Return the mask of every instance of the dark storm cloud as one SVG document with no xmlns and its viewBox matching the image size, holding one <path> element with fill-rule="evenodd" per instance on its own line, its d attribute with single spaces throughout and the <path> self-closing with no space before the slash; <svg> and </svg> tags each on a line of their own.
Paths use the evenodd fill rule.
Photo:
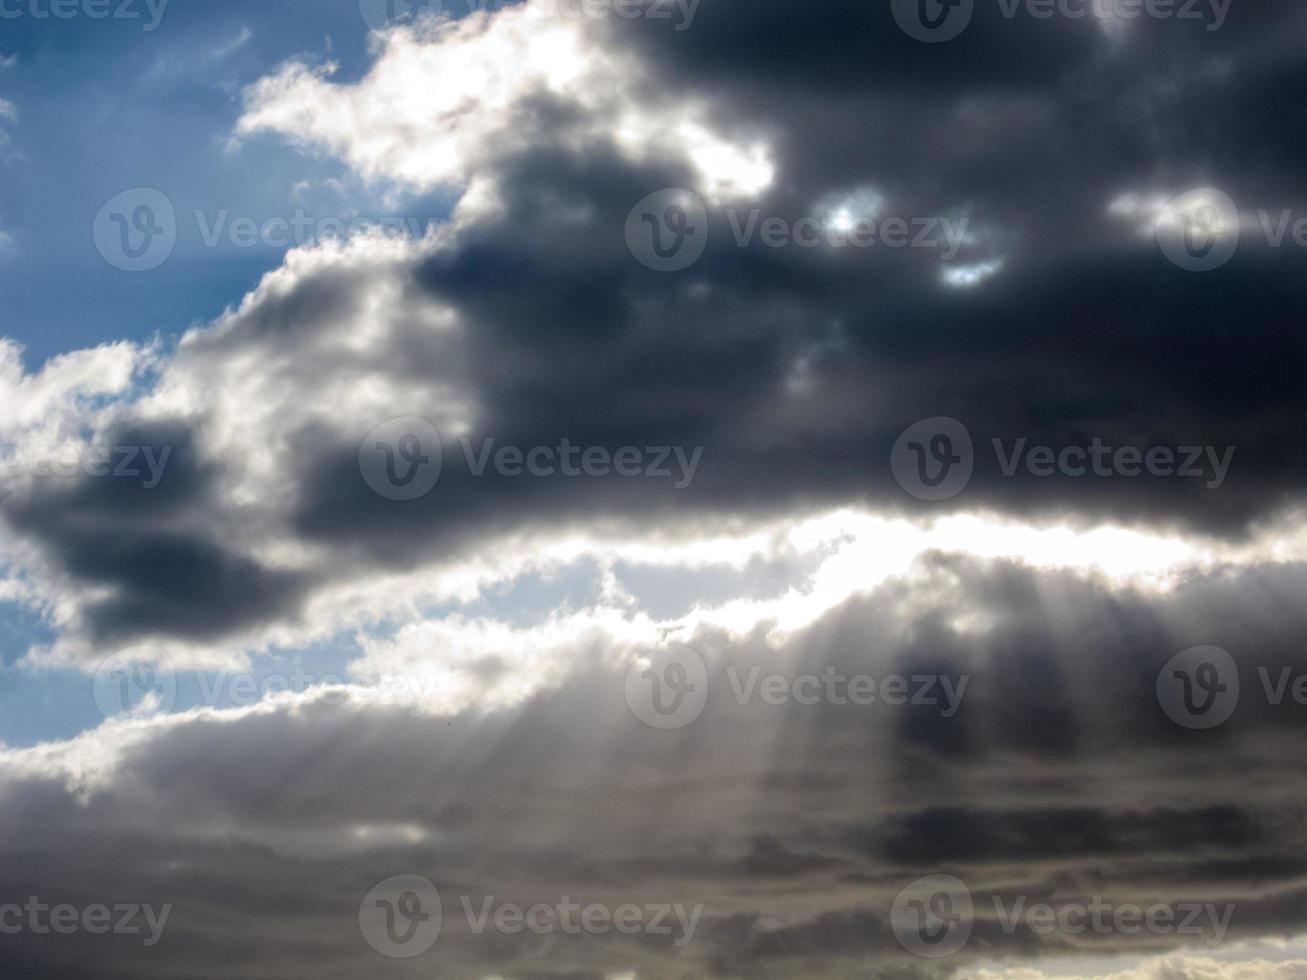
<svg viewBox="0 0 1307 980">
<path fill-rule="evenodd" d="M 736 248 L 723 209 L 710 207 L 711 244 L 705 257 L 684 273 L 661 276 L 626 260 L 618 233 L 633 202 L 659 187 L 691 183 L 687 170 L 636 168 L 593 148 L 584 159 L 569 159 L 542 134 L 528 154 L 503 164 L 505 215 L 472 229 L 421 273 L 434 294 L 457 303 L 478 324 L 469 357 L 486 399 L 486 431 L 590 431 L 615 440 L 650 436 L 705 443 L 707 464 L 689 500 L 738 507 L 756 499 L 869 499 L 881 506 L 907 504 L 884 464 L 897 433 L 918 418 L 948 414 L 965 422 L 978 442 L 978 475 L 959 504 L 1007 510 L 1187 523 L 1225 534 L 1293 501 L 1304 474 L 1291 446 L 1306 347 L 1293 312 L 1302 305 L 1303 255 L 1248 243 L 1230 266 L 1209 276 L 1179 270 L 1107 208 L 1124 191 L 1215 183 L 1250 208 L 1296 205 L 1296 154 L 1281 136 L 1301 128 L 1287 100 L 1266 101 L 1250 121 L 1247 102 L 1296 55 L 1262 41 L 1272 29 L 1301 22 L 1301 9 L 1287 5 L 1239 11 L 1220 32 L 1191 31 L 1182 23 L 1141 23 L 1116 46 L 1089 21 L 1002 19 L 992 3 L 958 43 L 931 47 L 908 40 L 883 8 L 863 4 L 795 15 L 789 6 L 716 4 L 682 38 L 646 21 L 611 25 L 624 41 L 635 35 L 669 87 L 692 86 L 712 97 L 724 129 L 775 134 L 780 180 L 752 207 L 796 221 L 826 196 L 869 183 L 886 194 L 891 215 L 967 215 L 984 241 L 964 249 L 956 264 L 1003 256 L 1004 271 L 973 290 L 942 287 L 938 255 L 925 251 Z M 1003 478 L 991 441 L 1053 445 L 1207 446 L 1236 449 L 1230 480 L 1215 490 L 1191 479 Z M 797 360 L 808 355 L 811 408 L 785 388 Z M 927 63 L 932 85 L 902 85 L 902 62 Z M 1084 91 L 1080 76 L 1106 59 L 1105 90 Z M 856 80 L 824 89 L 845 64 L 857 66 Z M 598 216 L 580 224 L 565 217 L 585 205 Z"/>
<path fill-rule="evenodd" d="M 879 848 L 890 860 L 939 863 L 1094 856 L 1105 853 L 1182 852 L 1194 847 L 1247 847 L 1259 843 L 1261 836 L 1247 815 L 1231 804 L 1186 811 L 1160 808 L 1144 812 L 1115 815 L 1096 808 L 1033 810 L 1009 813 L 957 808 L 934 808 L 909 815 L 890 826 Z"/>
<path fill-rule="evenodd" d="M 631 258 L 622 235 L 628 212 L 647 193 L 699 179 L 670 138 L 635 163 L 577 102 L 542 92 L 513 105 L 508 118 L 514 138 L 478 148 L 501 205 L 468 220 L 414 269 L 393 261 L 394 289 L 377 299 L 378 265 L 306 267 L 241 310 L 224 329 L 194 336 L 177 357 L 198 377 L 240 364 L 261 365 L 311 418 L 281 418 L 285 478 L 263 520 L 290 541 L 341 549 L 324 569 L 296 574 L 263 568 L 248 546 L 214 541 L 214 529 L 248 521 L 182 469 L 134 527 L 106 506 L 21 506 L 8 521 L 78 581 L 108 587 L 115 596 L 84 611 L 88 634 L 127 638 L 156 602 L 158 631 L 208 640 L 295 615 L 312 588 L 459 554 L 506 530 L 608 520 L 641 522 L 674 513 L 687 527 L 734 513 L 775 514 L 854 503 L 924 515 L 982 507 L 1012 514 L 1176 526 L 1233 536 L 1298 501 L 1306 472 L 1295 445 L 1307 348 L 1300 326 L 1307 254 L 1249 239 L 1225 268 L 1201 275 L 1177 268 L 1108 205 L 1124 192 L 1169 194 L 1212 183 L 1250 210 L 1298 205 L 1298 104 L 1273 96 L 1304 70 L 1289 37 L 1305 17 L 1296 4 L 1236 5 L 1218 32 L 1185 21 L 1135 21 L 1111 39 L 1091 20 L 1010 18 L 983 1 L 968 32 L 945 45 L 910 40 L 882 5 L 840 3 L 817 11 L 712 0 L 686 32 L 652 20 L 585 21 L 589 42 L 638 53 L 654 99 L 694 92 L 720 135 L 770 146 L 777 178 L 759 197 L 729 206 L 798 220 L 835 195 L 867 186 L 884 195 L 886 215 L 967 218 L 976 240 L 963 245 L 952 266 L 1002 259 L 1001 271 L 970 289 L 945 286 L 938 249 L 737 247 L 725 206 L 709 205 L 711 242 L 701 261 L 679 274 L 654 273 Z M 431 496 L 403 508 L 370 492 L 358 475 L 357 448 L 364 432 L 395 414 L 442 416 L 451 385 L 468 400 L 472 437 L 504 445 L 703 446 L 702 463 L 690 487 L 614 477 L 580 481 L 465 479 L 451 469 Z M 1003 475 L 993 439 L 1012 447 L 1205 447 L 1233 458 L 1219 487 L 1197 478 Z M 969 487 L 948 504 L 924 504 L 902 491 L 889 470 L 890 447 L 909 424 L 934 415 L 958 418 L 976 441 L 976 471 Z M 329 392 L 379 384 L 403 391 L 387 409 L 330 420 Z M 189 464 L 199 473 L 239 465 L 250 446 L 230 443 Z M 456 332 L 435 331 L 419 312 L 434 303 L 460 323 Z M 205 570 L 220 587 L 202 601 L 184 565 Z M 339 340 L 383 320 L 386 338 L 367 345 Z M 207 433 L 229 421 L 200 413 L 187 423 Z M 115 495 L 131 511 L 131 490 L 103 486 L 80 492 Z"/>
<path fill-rule="evenodd" d="M 40 475 L 28 491 L 7 501 L 6 516 L 13 529 L 37 542 L 57 569 L 85 587 L 108 591 L 89 603 L 84 614 L 91 640 L 120 645 L 142 637 L 159 635 L 210 638 L 291 612 L 309 584 L 300 576 L 264 568 L 256 561 L 228 548 L 197 519 L 212 505 L 216 464 L 199 458 L 191 431 L 182 423 L 151 424 L 133 424 L 111 427 L 98 440 L 106 449 L 103 462 L 88 474 L 89 464 L 69 477 Z"/>
</svg>

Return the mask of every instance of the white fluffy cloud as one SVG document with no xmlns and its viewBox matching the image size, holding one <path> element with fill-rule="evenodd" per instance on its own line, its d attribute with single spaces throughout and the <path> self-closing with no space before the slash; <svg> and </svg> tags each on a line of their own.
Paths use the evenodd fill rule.
<svg viewBox="0 0 1307 980">
<path fill-rule="evenodd" d="M 455 21 L 431 19 L 411 28 L 395 28 L 382 35 L 380 56 L 367 76 L 356 84 L 333 83 L 334 65 L 291 63 L 249 88 L 238 132 L 246 135 L 268 130 L 341 157 L 365 178 L 390 180 L 420 190 L 443 185 L 466 186 L 489 160 L 527 147 L 540 129 L 558 125 L 541 117 L 547 101 L 557 101 L 569 115 L 568 137 L 579 145 L 607 139 L 637 159 L 676 153 L 695 166 L 705 192 L 714 196 L 750 195 L 768 186 L 775 173 L 762 137 L 732 138 L 718 133 L 704 103 L 670 91 L 649 75 L 636 57 L 617 46 L 599 44 L 584 18 L 557 16 L 548 0 L 534 0 L 489 14 L 475 14 Z M 639 96 L 653 87 L 665 89 L 661 106 L 653 108 Z"/>
</svg>

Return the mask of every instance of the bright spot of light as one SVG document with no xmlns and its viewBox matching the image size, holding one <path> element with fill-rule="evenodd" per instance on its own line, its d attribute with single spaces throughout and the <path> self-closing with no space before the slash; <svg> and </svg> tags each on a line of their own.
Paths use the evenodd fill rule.
<svg viewBox="0 0 1307 980">
<path fill-rule="evenodd" d="M 947 266 L 941 273 L 946 284 L 955 288 L 970 288 L 978 285 L 999 272 L 1004 266 L 1004 259 L 1000 258 L 976 264 Z"/>
</svg>

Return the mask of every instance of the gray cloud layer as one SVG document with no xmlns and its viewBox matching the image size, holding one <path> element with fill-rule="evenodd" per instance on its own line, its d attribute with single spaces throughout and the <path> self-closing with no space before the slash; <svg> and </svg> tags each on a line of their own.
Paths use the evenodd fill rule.
<svg viewBox="0 0 1307 980">
<path fill-rule="evenodd" d="M 1234 904 L 1228 941 L 1301 932 L 1304 878 L 1297 746 L 1306 716 L 1298 705 L 1272 706 L 1257 694 L 1256 667 L 1304 669 L 1301 615 L 1268 622 L 1257 606 L 1301 582 L 1302 570 L 1212 576 L 1164 598 L 1104 591 L 1085 579 L 957 559 L 937 565 L 914 588 L 935 598 L 915 604 L 900 583 L 843 606 L 777 650 L 759 642 L 729 643 L 709 630 L 696 639 L 709 665 L 710 696 L 701 718 L 679 731 L 652 731 L 631 715 L 622 692 L 626 665 L 578 654 L 561 681 L 512 711 L 418 718 L 399 710 L 308 702 L 227 720 L 212 715 L 161 722 L 144 739 L 114 732 L 9 769 L 2 785 L 4 900 L 173 902 L 175 909 L 164 943 L 146 950 L 131 938 L 8 936 L 10 956 L 40 964 L 43 976 L 73 976 L 94 955 L 99 977 L 359 976 L 383 968 L 397 976 L 601 976 L 635 969 L 639 976 L 910 976 L 942 973 L 989 958 L 1116 951 L 1157 952 L 1212 937 L 1040 935 L 1002 930 L 993 900 Z M 683 949 L 663 937 L 471 935 L 459 922 L 459 895 L 508 901 L 679 902 L 705 905 L 701 928 Z M 766 673 L 969 674 L 971 681 L 955 717 L 927 705 L 738 705 L 725 672 L 729 666 Z M 1177 727 L 1156 704 L 1154 680 L 1169 654 L 1195 639 L 1225 643 L 1237 655 L 1246 696 L 1223 729 L 1204 733 Z M 365 944 L 355 921 L 360 900 L 378 880 L 401 872 L 428 875 L 444 894 L 447 928 L 432 952 L 409 963 L 384 961 Z M 977 896 L 977 926 L 968 947 L 951 959 L 926 962 L 904 952 L 890 928 L 887 909 L 896 892 L 917 877 L 937 872 L 960 876 Z M 993 615 L 989 629 L 975 633 L 946 625 L 957 609 L 975 603 Z M 95 764 L 97 743 L 122 746 L 110 771 Z M 90 784 L 63 773 L 96 773 Z M 386 838 L 398 826 L 413 836 Z"/>
</svg>

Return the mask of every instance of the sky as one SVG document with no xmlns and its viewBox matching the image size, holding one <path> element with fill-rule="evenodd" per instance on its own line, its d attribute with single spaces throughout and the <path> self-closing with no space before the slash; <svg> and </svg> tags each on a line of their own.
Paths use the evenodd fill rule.
<svg viewBox="0 0 1307 980">
<path fill-rule="evenodd" d="M 1298 980 L 1307 976 L 1307 878 L 1300 742 L 1307 725 L 1307 527 L 1301 495 L 1307 197 L 1301 182 L 1305 10 L 1290 0 L 829 0 L 818 7 L 768 0 L 230 0 L 0 0 L 0 954 L 0 973 L 43 978 L 429 977 L 486 980 L 684 980 L 713 977 L 909 980 Z"/>
</svg>

